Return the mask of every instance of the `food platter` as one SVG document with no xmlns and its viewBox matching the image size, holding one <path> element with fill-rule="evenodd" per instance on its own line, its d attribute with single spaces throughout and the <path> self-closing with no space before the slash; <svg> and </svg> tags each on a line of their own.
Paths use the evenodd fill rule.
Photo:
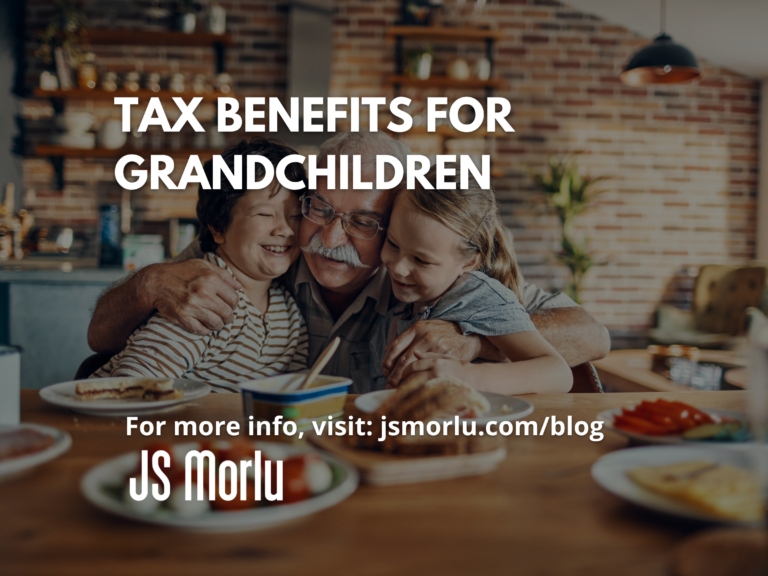
<svg viewBox="0 0 768 576">
<path fill-rule="evenodd" d="M 321 436 L 312 432 L 307 435 L 310 442 L 319 448 L 338 456 L 356 467 L 364 483 L 373 486 L 389 486 L 439 481 L 486 474 L 496 469 L 507 456 L 507 450 L 503 445 L 493 450 L 475 453 L 439 456 L 428 456 L 420 457 L 389 454 L 368 450 L 355 449 L 345 446 L 338 437 Z"/>
<path fill-rule="evenodd" d="M 184 379 L 174 379 L 174 389 L 184 391 L 183 398 L 153 401 L 136 399 L 107 399 L 83 401 L 77 398 L 76 391 L 77 381 L 71 381 L 52 385 L 42 389 L 39 394 L 43 400 L 57 406 L 70 409 L 83 414 L 101 416 L 112 416 L 145 415 L 164 411 L 201 398 L 210 393 L 211 387 L 205 383 Z M 89 382 L 107 382 L 117 379 L 109 378 L 102 379 L 89 379 Z"/>
<path fill-rule="evenodd" d="M 660 436 L 656 435 L 640 434 L 619 428 L 614 426 L 614 417 L 622 414 L 622 408 L 604 410 L 597 415 L 597 420 L 604 421 L 606 429 L 622 435 L 639 444 L 655 444 L 664 445 L 687 444 L 695 444 L 700 445 L 702 441 L 688 440 L 684 438 L 679 434 L 672 434 Z M 717 421 L 726 418 L 737 420 L 743 423 L 747 420 L 745 414 L 739 412 L 715 409 L 702 409 L 702 411 L 708 414 Z M 718 440 L 710 440 L 715 443 Z"/>
<path fill-rule="evenodd" d="M 25 429 L 32 430 L 51 437 L 54 441 L 51 445 L 40 451 L 0 460 L 0 479 L 4 479 L 33 468 L 56 458 L 68 450 L 72 444 L 72 440 L 69 434 L 65 432 L 52 427 L 28 423 L 22 423 L 18 425 L 0 425 L 0 434 Z"/>
<path fill-rule="evenodd" d="M 689 461 L 707 460 L 717 464 L 724 464 L 745 469 L 750 469 L 750 460 L 749 447 L 745 445 L 727 447 L 687 446 L 654 446 L 633 448 L 610 453 L 602 457 L 592 466 L 591 473 L 595 482 L 608 492 L 630 503 L 661 513 L 698 521 L 739 526 L 753 526 L 753 523 L 725 519 L 698 509 L 690 505 L 651 491 L 638 485 L 630 479 L 627 473 L 631 470 L 647 466 L 661 466 Z"/>
<path fill-rule="evenodd" d="M 534 412 L 534 406 L 530 403 L 517 397 L 484 392 L 480 393 L 487 399 L 490 405 L 490 411 L 478 418 L 472 418 L 466 419 L 474 421 L 479 425 L 492 421 L 513 421 L 527 416 Z M 395 394 L 396 390 L 382 390 L 360 395 L 355 400 L 355 407 L 362 412 L 369 414 L 376 412 L 385 400 Z"/>
<path fill-rule="evenodd" d="M 330 455 L 317 453 L 330 466 L 333 472 L 333 484 L 329 491 L 298 502 L 252 508 L 239 511 L 207 511 L 201 515 L 186 517 L 167 510 L 159 510 L 151 514 L 145 514 L 135 511 L 122 500 L 117 489 L 136 468 L 139 460 L 139 452 L 132 452 L 104 462 L 88 471 L 81 481 L 81 491 L 89 502 L 104 511 L 127 519 L 160 526 L 198 532 L 236 532 L 266 528 L 310 515 L 340 503 L 354 492 L 359 482 L 358 474 L 353 467 Z M 283 452 L 288 456 L 306 453 L 308 448 L 297 446 L 259 442 L 258 448 Z M 194 442 L 174 445 L 174 456 L 180 457 L 189 450 L 198 447 Z"/>
</svg>

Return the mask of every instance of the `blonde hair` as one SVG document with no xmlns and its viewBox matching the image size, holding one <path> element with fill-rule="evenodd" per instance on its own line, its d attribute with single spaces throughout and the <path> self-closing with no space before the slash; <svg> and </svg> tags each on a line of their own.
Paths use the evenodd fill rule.
<svg viewBox="0 0 768 576">
<path fill-rule="evenodd" d="M 436 189 L 432 190 L 424 189 L 417 181 L 415 189 L 402 190 L 398 196 L 406 196 L 419 211 L 444 225 L 459 235 L 463 241 L 459 248 L 461 256 L 468 260 L 479 254 L 478 270 L 497 280 L 516 294 L 520 302 L 524 304 L 523 285 L 523 276 L 517 264 L 512 245 L 512 234 L 501 220 L 494 189 L 482 190 L 473 178 L 469 178 L 468 188 L 463 190 L 456 189 L 438 189 L 436 185 L 436 171 L 434 166 L 424 177 Z"/>
</svg>

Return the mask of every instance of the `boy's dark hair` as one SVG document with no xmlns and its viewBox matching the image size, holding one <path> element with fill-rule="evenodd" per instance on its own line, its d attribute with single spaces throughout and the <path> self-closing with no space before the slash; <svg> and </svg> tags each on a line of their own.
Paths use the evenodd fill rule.
<svg viewBox="0 0 768 576">
<path fill-rule="evenodd" d="M 222 175 L 220 189 L 205 190 L 201 185 L 198 192 L 197 215 L 201 227 L 199 235 L 201 250 L 205 252 L 213 252 L 218 247 L 208 226 L 224 234 L 230 225 L 232 210 L 239 199 L 248 191 L 245 187 L 234 189 L 228 179 Z M 232 171 L 234 168 L 234 158 L 238 156 L 259 155 L 264 157 L 275 166 L 284 158 L 298 152 L 278 141 L 259 137 L 255 137 L 249 141 L 245 140 L 225 150 L 221 156 Z M 286 168 L 285 175 L 289 181 L 307 183 L 306 173 L 302 164 L 292 163 Z M 204 171 L 209 182 L 213 183 L 213 160 L 208 160 L 204 166 Z M 255 166 L 255 180 L 264 178 L 264 169 L 258 162 Z M 273 186 L 276 195 L 279 185 L 275 178 Z M 243 179 L 246 172 L 246 161 L 243 159 Z"/>
</svg>

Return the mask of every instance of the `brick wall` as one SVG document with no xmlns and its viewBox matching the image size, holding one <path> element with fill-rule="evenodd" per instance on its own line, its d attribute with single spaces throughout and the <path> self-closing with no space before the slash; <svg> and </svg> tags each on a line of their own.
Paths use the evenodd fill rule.
<svg viewBox="0 0 768 576">
<path fill-rule="evenodd" d="M 705 78 L 697 84 L 633 89 L 620 83 L 618 77 L 629 57 L 649 40 L 558 3 L 532 0 L 498 0 L 479 15 L 466 14 L 467 24 L 496 26 L 507 34 L 496 47 L 496 74 L 506 85 L 495 94 L 509 98 L 513 112 L 511 123 L 517 132 L 498 139 L 493 163 L 506 174 L 495 182 L 506 222 L 514 231 L 517 255 L 528 280 L 553 289 L 564 284 L 565 271 L 553 263 L 552 253 L 557 247 L 558 222 L 532 206 L 539 198 L 529 179 L 528 169 L 543 169 L 549 157 L 581 150 L 584 172 L 612 176 L 594 211 L 578 219 L 577 230 L 588 237 L 598 259 L 608 262 L 587 275 L 583 297 L 584 306 L 617 335 L 641 334 L 651 323 L 655 305 L 677 285 L 682 270 L 702 264 L 744 262 L 754 258 L 759 83 L 700 59 Z M 394 72 L 393 43 L 385 38 L 383 26 L 397 21 L 399 1 L 338 0 L 332 92 L 338 96 L 392 94 L 388 88 L 371 86 L 375 79 Z M 471 61 L 481 55 L 481 47 L 434 46 L 437 65 L 459 55 Z M 417 101 L 441 93 L 405 89 L 403 94 Z M 414 143 L 423 151 L 424 143 L 419 139 Z"/>
<path fill-rule="evenodd" d="M 498 93 L 512 102 L 514 133 L 495 140 L 494 166 L 505 172 L 496 182 L 505 220 L 515 234 L 517 254 L 527 278 L 547 288 L 563 286 L 565 271 L 553 262 L 552 252 L 557 246 L 557 222 L 535 205 L 541 200 L 529 182 L 528 169 L 542 169 L 548 157 L 581 150 L 584 172 L 612 176 L 594 211 L 580 218 L 576 229 L 588 237 L 597 257 L 607 263 L 587 275 L 583 297 L 586 308 L 618 335 L 640 334 L 651 323 L 654 306 L 673 288 L 684 269 L 708 263 L 744 262 L 754 257 L 757 162 L 758 83 L 700 58 L 705 78 L 699 84 L 664 87 L 632 88 L 622 85 L 617 78 L 631 54 L 649 41 L 624 29 L 553 2 L 530 0 L 496 0 L 481 13 L 461 15 L 467 25 L 491 24 L 506 33 L 497 44 L 495 75 L 505 83 Z M 384 78 L 394 71 L 393 42 L 385 38 L 385 27 L 399 19 L 399 0 L 337 0 L 334 22 L 334 54 L 331 96 L 393 95 Z M 227 54 L 238 94 L 284 93 L 286 16 L 267 0 L 227 2 L 229 27 L 238 45 Z M 110 162 L 68 161 L 68 181 L 64 192 L 49 191 L 50 167 L 44 159 L 25 159 L 26 185 L 37 190 L 33 206 L 41 219 L 93 225 L 97 204 L 118 195 Z M 181 72 L 211 66 L 209 51 L 194 49 L 172 51 L 140 49 L 145 71 L 176 59 Z M 162 206 L 168 212 L 193 204 L 194 193 L 158 192 L 135 199 L 141 217 Z M 457 54 L 472 62 L 481 55 L 481 46 L 435 46 L 435 67 L 439 72 Z M 24 114 L 30 118 L 30 139 L 48 129 L 44 102 L 27 101 Z M 44 19 L 50 2 L 28 0 L 28 30 Z M 407 136 L 413 149 L 426 154 L 440 151 L 436 138 Z M 131 65 L 132 50 L 109 48 L 110 66 Z M 457 91 L 402 91 L 417 102 L 434 95 L 461 96 Z M 34 86 L 38 70 L 31 66 L 29 84 Z"/>
</svg>

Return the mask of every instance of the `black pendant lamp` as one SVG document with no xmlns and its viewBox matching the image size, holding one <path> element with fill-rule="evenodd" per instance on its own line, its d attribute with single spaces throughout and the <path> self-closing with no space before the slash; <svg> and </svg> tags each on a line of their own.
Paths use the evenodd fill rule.
<svg viewBox="0 0 768 576">
<path fill-rule="evenodd" d="M 671 37 L 665 33 L 666 0 L 661 0 L 661 34 L 654 39 L 653 43 L 639 50 L 632 58 L 620 78 L 623 83 L 632 86 L 638 86 L 654 84 L 672 84 L 689 82 L 701 76 L 697 60 L 691 51 L 681 45 L 674 43 Z"/>
</svg>

